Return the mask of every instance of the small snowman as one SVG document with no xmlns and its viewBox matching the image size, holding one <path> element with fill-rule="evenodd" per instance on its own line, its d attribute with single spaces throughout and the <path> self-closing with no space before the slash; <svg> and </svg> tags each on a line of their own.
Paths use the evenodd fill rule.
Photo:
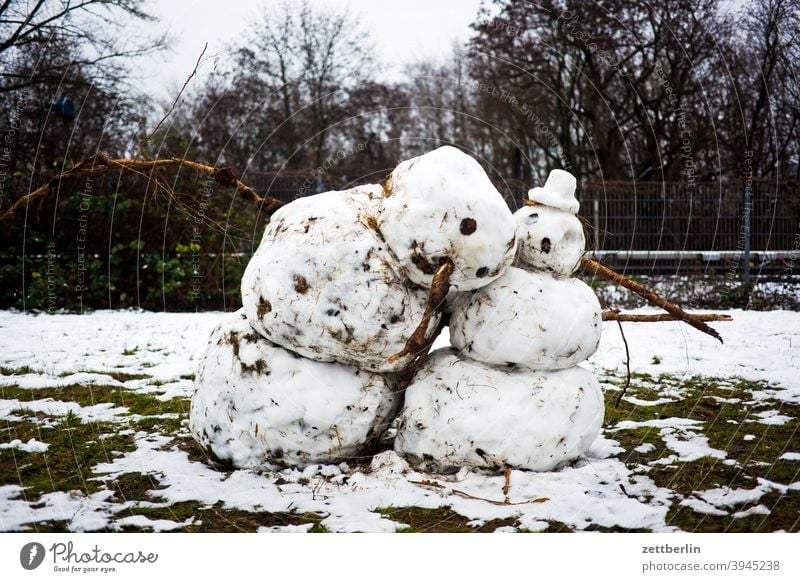
<svg viewBox="0 0 800 582">
<path fill-rule="evenodd" d="M 452 302 L 450 320 L 451 349 L 437 351 L 415 376 L 407 391 L 394 449 L 422 468 L 446 471 L 462 466 L 496 469 L 515 467 L 541 471 L 553 469 L 583 454 L 599 434 L 604 412 L 603 397 L 598 383 L 589 371 L 577 365 L 597 351 L 601 332 L 601 307 L 590 287 L 572 276 L 584 251 L 585 243 L 575 195 L 576 179 L 566 172 L 553 170 L 544 187 L 530 190 L 529 197 L 534 204 L 517 211 L 518 267 L 510 267 L 501 277 L 471 293 L 462 293 Z"/>
<path fill-rule="evenodd" d="M 585 249 L 585 238 L 582 224 L 578 218 L 579 203 L 575 197 L 576 181 L 572 175 L 562 170 L 552 170 L 544 187 L 533 188 L 528 193 L 530 204 L 518 210 L 514 215 L 517 222 L 517 232 L 520 239 L 518 262 L 532 269 L 551 273 L 557 276 L 569 276 L 577 269 Z"/>
</svg>

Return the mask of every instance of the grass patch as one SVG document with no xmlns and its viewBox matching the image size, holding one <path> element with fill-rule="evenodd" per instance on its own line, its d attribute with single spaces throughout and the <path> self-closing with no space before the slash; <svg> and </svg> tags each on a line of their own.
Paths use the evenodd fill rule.
<svg viewBox="0 0 800 582">
<path fill-rule="evenodd" d="M 408 527 L 399 529 L 397 533 L 457 533 L 492 532 L 501 526 L 514 526 L 517 522 L 516 518 L 498 519 L 491 520 L 478 527 L 467 525 L 471 520 L 457 513 L 446 507 L 434 508 L 415 507 L 391 507 L 377 508 L 375 511 L 390 520 L 404 524 Z"/>
<path fill-rule="evenodd" d="M 117 518 L 132 515 L 140 515 L 153 520 L 166 519 L 181 522 L 194 517 L 194 523 L 174 531 L 193 532 L 256 532 L 259 527 L 269 527 L 307 524 L 312 523 L 311 533 L 323 533 L 328 531 L 320 522 L 327 516 L 314 513 L 268 512 L 250 512 L 238 510 L 225 509 L 220 502 L 210 507 L 195 502 L 181 502 L 162 508 L 134 508 L 129 511 L 118 514 Z M 131 531 L 142 531 L 138 528 L 125 528 Z"/>
<path fill-rule="evenodd" d="M 617 457 L 636 473 L 646 475 L 661 487 L 669 488 L 683 497 L 691 497 L 694 492 L 723 487 L 753 489 L 761 478 L 784 485 L 796 482 L 800 476 L 800 462 L 779 460 L 782 453 L 800 448 L 800 406 L 763 398 L 755 399 L 754 394 L 770 389 L 768 383 L 736 379 L 726 381 L 700 377 L 680 379 L 673 376 L 654 377 L 644 374 L 634 374 L 627 396 L 650 401 L 663 396 L 666 388 L 677 392 L 673 402 L 655 406 L 641 406 L 623 400 L 618 408 L 613 407 L 616 392 L 607 393 L 606 428 L 613 428 L 618 422 L 628 420 L 637 422 L 675 417 L 695 420 L 701 423 L 686 429 L 708 439 L 708 447 L 726 452 L 727 459 L 704 457 L 689 462 L 677 461 L 669 465 L 651 464 L 655 461 L 677 454 L 666 446 L 661 437 L 661 429 L 645 427 L 605 433 L 627 450 Z M 667 523 L 688 531 L 711 532 L 733 531 L 737 532 L 796 531 L 800 530 L 800 491 L 789 491 L 783 494 L 773 490 L 754 503 L 724 509 L 732 514 L 762 503 L 771 510 L 769 515 L 756 515 L 737 518 L 704 514 L 679 505 L 679 499 L 674 503 L 667 516 Z M 762 424 L 757 413 L 776 409 L 782 414 L 792 418 L 784 424 Z M 653 444 L 655 448 L 645 452 L 634 451 L 636 447 L 645 443 Z M 612 384 L 622 385 L 622 380 L 611 380 Z"/>
<path fill-rule="evenodd" d="M 90 494 L 102 489 L 102 483 L 93 480 L 92 467 L 100 463 L 112 461 L 117 454 L 134 450 L 133 435 L 119 435 L 119 426 L 109 423 L 93 423 L 83 424 L 74 414 L 67 414 L 55 425 L 48 427 L 32 422 L 9 423 L 6 427 L 0 429 L 0 441 L 7 442 L 17 439 L 26 442 L 32 438 L 49 444 L 48 450 L 40 453 L 29 453 L 14 449 L 0 449 L 0 484 L 17 484 L 26 489 L 25 496 L 29 501 L 49 492 L 78 490 Z"/>
</svg>

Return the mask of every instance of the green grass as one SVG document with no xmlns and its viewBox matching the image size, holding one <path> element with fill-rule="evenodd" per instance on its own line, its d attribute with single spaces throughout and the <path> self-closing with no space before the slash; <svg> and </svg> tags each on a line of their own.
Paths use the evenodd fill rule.
<svg viewBox="0 0 800 582">
<path fill-rule="evenodd" d="M 165 507 L 149 506 L 160 501 L 158 490 L 162 488 L 157 476 L 131 473 L 106 481 L 95 479 L 91 468 L 134 449 L 134 434 L 119 434 L 127 429 L 174 437 L 168 446 L 184 451 L 192 461 L 208 462 L 208 456 L 189 435 L 184 422 L 188 416 L 189 400 L 177 398 L 164 402 L 151 395 L 123 387 L 74 384 L 57 388 L 24 389 L 17 386 L 0 387 L 0 398 L 19 400 L 18 420 L 0 423 L 0 442 L 35 439 L 51 445 L 45 453 L 28 453 L 13 449 L 0 449 L 0 484 L 19 484 L 26 500 L 34 502 L 48 492 L 79 490 L 89 495 L 106 487 L 114 492 L 114 501 L 147 502 L 146 507 L 134 505 L 117 516 L 135 515 L 181 522 L 193 517 L 194 522 L 178 531 L 256 531 L 259 527 L 313 524 L 311 531 L 324 532 L 324 514 L 233 510 L 218 504 L 209 507 L 197 502 L 184 502 Z M 658 427 L 606 432 L 607 437 L 618 441 L 626 451 L 615 456 L 637 475 L 642 475 L 686 498 L 696 491 L 722 487 L 753 489 L 759 477 L 786 485 L 800 480 L 800 462 L 778 459 L 786 451 L 800 452 L 800 406 L 753 398 L 753 393 L 770 389 L 766 382 L 661 375 L 633 374 L 627 395 L 648 402 L 664 397 L 664 391 L 674 391 L 673 402 L 654 406 L 637 405 L 624 400 L 615 408 L 617 389 L 625 383 L 623 378 L 606 374 L 600 379 L 613 388 L 607 394 L 606 429 L 624 420 L 640 421 L 673 417 L 694 419 L 702 423 L 689 429 L 708 438 L 708 446 L 725 451 L 737 464 L 733 466 L 711 457 L 666 466 L 650 464 L 673 453 L 663 443 Z M 766 505 L 772 513 L 741 518 L 703 515 L 681 505 L 676 497 L 667 516 L 667 523 L 687 531 L 731 532 L 800 531 L 800 491 L 769 492 L 756 503 Z M 450 508 L 380 507 L 373 511 L 404 526 L 400 532 L 462 532 L 493 531 L 501 526 L 519 526 L 515 518 L 495 520 L 476 526 Z M 76 416 L 49 417 L 26 406 L 26 402 L 45 399 L 75 402 L 82 406 L 104 403 L 127 407 L 134 416 L 117 422 L 81 423 Z M 755 423 L 757 412 L 774 409 L 793 419 L 782 425 Z M 57 522 L 30 524 L 37 531 L 64 531 L 67 524 Z M 568 525 L 551 520 L 547 532 L 572 531 Z M 656 446 L 652 451 L 638 452 L 633 449 L 646 442 Z M 598 531 L 623 531 L 618 528 L 589 527 Z M 748 509 L 752 504 L 730 509 L 730 513 Z M 157 418 L 166 412 L 171 418 Z M 754 436 L 744 441 L 745 434 Z"/>
</svg>

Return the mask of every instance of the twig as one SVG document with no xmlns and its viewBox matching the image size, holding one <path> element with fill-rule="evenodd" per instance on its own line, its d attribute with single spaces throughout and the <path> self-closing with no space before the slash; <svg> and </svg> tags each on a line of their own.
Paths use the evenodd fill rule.
<svg viewBox="0 0 800 582">
<path fill-rule="evenodd" d="M 420 481 L 409 481 L 410 483 L 425 487 L 429 487 L 448 491 L 452 494 L 463 498 L 487 502 L 494 505 L 503 506 L 513 506 L 547 502 L 550 498 L 544 497 L 522 502 L 511 502 L 507 499 L 503 501 L 499 501 L 481 497 L 475 496 L 457 489 L 449 489 L 443 485 L 435 481 L 429 480 L 424 480 Z"/>
<path fill-rule="evenodd" d="M 103 153 L 99 153 L 84 160 L 72 168 L 53 177 L 47 184 L 20 198 L 0 217 L 0 222 L 9 220 L 19 208 L 39 198 L 47 195 L 64 180 L 108 173 L 118 169 L 131 171 L 142 170 L 153 170 L 158 168 L 171 166 L 186 167 L 211 175 L 216 182 L 223 186 L 235 189 L 237 193 L 247 200 L 265 206 L 264 210 L 268 215 L 283 205 L 282 201 L 269 197 L 262 197 L 251 188 L 237 179 L 229 167 L 214 167 L 177 157 L 149 160 L 121 159 L 111 159 Z"/>
<path fill-rule="evenodd" d="M 610 310 L 602 312 L 602 317 L 603 321 L 636 322 L 656 322 L 679 321 L 681 319 L 669 314 L 637 314 L 623 313 L 618 310 Z M 714 321 L 728 322 L 733 320 L 731 316 L 726 314 L 717 314 L 713 313 L 695 314 L 690 315 L 698 321 L 707 322 L 716 322 Z"/>
<path fill-rule="evenodd" d="M 614 271 L 608 267 L 587 257 L 582 257 L 581 264 L 590 271 L 616 283 L 634 292 L 644 298 L 650 303 L 663 309 L 678 319 L 715 338 L 722 343 L 723 341 L 719 334 L 701 320 L 688 313 L 678 306 L 661 297 L 652 291 Z"/>
<path fill-rule="evenodd" d="M 152 138 L 163 123 L 172 113 L 186 88 L 191 80 L 196 74 L 202 59 L 208 47 L 208 43 L 206 42 L 200 54 L 192 71 L 184 83 L 173 102 L 163 117 L 159 121 L 147 137 L 142 142 L 142 146 Z"/>
<path fill-rule="evenodd" d="M 434 274 L 423 316 L 421 321 L 415 330 L 406 342 L 404 348 L 399 352 L 389 357 L 389 363 L 393 363 L 408 355 L 419 356 L 425 356 L 436 336 L 435 334 L 427 335 L 428 327 L 433 316 L 442 309 L 450 284 L 450 277 L 454 269 L 452 261 L 446 259 Z"/>
<path fill-rule="evenodd" d="M 510 503 L 509 497 L 508 497 L 510 489 L 511 468 L 507 467 L 504 472 L 504 485 L 502 490 L 504 497 L 504 503 Z"/>
<path fill-rule="evenodd" d="M 629 347 L 623 328 L 621 321 L 617 320 L 617 322 L 624 344 L 626 356 L 626 368 L 627 372 L 626 377 L 626 382 L 615 403 L 615 408 L 618 408 L 622 398 L 626 392 L 630 385 L 631 379 L 630 354 Z"/>
</svg>

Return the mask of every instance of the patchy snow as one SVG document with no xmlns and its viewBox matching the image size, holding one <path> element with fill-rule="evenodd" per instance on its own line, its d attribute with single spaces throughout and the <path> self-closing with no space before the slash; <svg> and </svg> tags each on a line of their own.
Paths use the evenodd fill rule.
<svg viewBox="0 0 800 582">
<path fill-rule="evenodd" d="M 177 522 L 172 520 L 162 519 L 153 520 L 141 515 L 133 515 L 119 519 L 114 522 L 115 529 L 120 529 L 126 527 L 134 527 L 147 530 L 151 530 L 155 532 L 170 531 L 183 528 L 194 523 L 194 518 L 188 518 L 182 522 Z"/>
<path fill-rule="evenodd" d="M 708 446 L 708 438 L 690 431 L 684 431 L 671 428 L 665 428 L 660 431 L 661 437 L 668 448 L 678 454 L 678 460 L 684 462 L 688 462 L 696 460 L 703 457 L 709 457 L 719 459 L 723 459 L 728 455 L 723 451 L 712 448 Z"/>
<path fill-rule="evenodd" d="M 307 524 L 276 526 L 263 526 L 258 528 L 257 533 L 306 533 L 313 528 L 314 524 L 312 523 L 307 523 Z"/>
<path fill-rule="evenodd" d="M 465 469 L 446 477 L 417 472 L 391 450 L 374 457 L 371 465 L 314 465 L 304 470 L 220 472 L 211 465 L 190 459 L 173 436 L 135 433 L 136 450 L 94 467 L 94 479 L 110 482 L 116 476 L 141 473 L 153 479 L 152 502 L 119 500 L 110 489 L 90 495 L 62 490 L 37 497 L 17 485 L 0 484 L 0 531 L 31 530 L 36 522 L 63 522 L 70 532 L 129 527 L 148 529 L 171 526 L 167 520 L 130 520 L 136 507 L 165 506 L 184 500 L 252 511 L 304 511 L 324 513 L 323 527 L 337 531 L 393 531 L 404 525 L 373 510 L 383 507 L 447 507 L 471 520 L 514 518 L 516 528 L 542 532 L 550 519 L 580 530 L 594 525 L 672 531 L 666 515 L 672 503 L 681 503 L 689 509 L 719 515 L 756 506 L 767 492 L 799 492 L 800 482 L 782 484 L 760 479 L 750 489 L 716 486 L 684 499 L 626 464 L 622 448 L 614 439 L 622 430 L 653 428 L 653 438 L 671 439 L 675 460 L 703 452 L 719 462 L 735 464 L 734 459 L 719 459 L 703 439 L 703 423 L 692 419 L 668 418 L 643 422 L 623 421 L 606 430 L 581 459 L 559 470 L 545 473 L 512 470 L 508 505 L 503 504 L 504 475 Z M 0 417 L 10 421 L 21 420 L 15 410 L 25 408 L 59 418 L 71 411 L 84 422 L 122 420 L 129 410 L 104 403 L 88 406 L 36 397 L 36 388 L 68 384 L 124 386 L 126 390 L 151 393 L 165 399 L 191 396 L 192 380 L 212 330 L 221 318 L 221 313 L 174 314 L 133 311 L 100 311 L 84 315 L 36 315 L 0 311 Z M 771 414 L 751 418 L 760 421 L 786 416 L 779 403 L 800 401 L 800 352 L 797 348 L 800 313 L 729 311 L 734 322 L 713 324 L 725 338 L 724 346 L 678 323 L 625 324 L 634 370 L 654 375 L 675 374 L 679 379 L 700 375 L 727 378 L 732 388 L 736 376 L 769 382 L 769 387 L 753 392 L 752 401 Z M 600 376 L 605 369 L 624 375 L 624 350 L 615 322 L 604 323 L 600 348 L 587 364 Z M 31 400 L 2 399 L 2 387 L 14 384 L 31 390 Z M 680 387 L 665 378 L 657 393 L 659 398 L 681 398 Z M 780 458 L 786 461 L 800 461 L 800 452 L 790 445 Z M 446 331 L 437 341 L 437 348 L 448 344 Z M 640 443 L 636 452 L 650 451 L 649 443 Z M 655 352 L 662 358 L 658 365 L 651 362 Z"/>
<path fill-rule="evenodd" d="M 88 406 L 82 406 L 75 402 L 69 402 L 57 401 L 51 398 L 38 400 L 25 400 L 21 401 L 16 399 L 0 400 L 0 419 L 10 420 L 15 416 L 14 412 L 24 411 L 40 412 L 50 416 L 66 416 L 71 413 L 81 420 L 84 424 L 94 422 L 121 420 L 129 412 L 127 407 L 116 407 L 110 403 L 104 403 Z"/>
<path fill-rule="evenodd" d="M 758 502 L 763 496 L 772 491 L 776 490 L 781 493 L 785 493 L 790 486 L 786 486 L 769 481 L 765 479 L 759 478 L 757 486 L 752 489 L 737 488 L 733 489 L 726 486 L 709 490 L 696 492 L 695 495 L 708 503 L 717 507 L 726 508 L 731 508 L 746 504 Z"/>
<path fill-rule="evenodd" d="M 709 515 L 722 516 L 728 515 L 727 511 L 718 508 L 714 505 L 703 500 L 693 497 L 689 497 L 681 501 L 679 505 L 685 507 L 689 508 L 696 512 Z"/>
<path fill-rule="evenodd" d="M 767 425 L 782 425 L 791 420 L 792 420 L 792 417 L 780 414 L 778 410 L 770 410 L 766 411 L 762 411 L 753 415 L 760 419 L 756 422 Z"/>
<path fill-rule="evenodd" d="M 19 439 L 15 439 L 8 443 L 0 443 L 0 449 L 8 449 L 13 448 L 24 452 L 35 453 L 47 451 L 49 444 L 38 441 L 32 437 L 27 442 L 23 442 Z"/>
<path fill-rule="evenodd" d="M 709 324 L 721 334 L 724 344 L 679 322 L 641 323 L 622 324 L 631 350 L 631 368 L 637 372 L 654 375 L 671 374 L 686 378 L 699 375 L 723 378 L 740 377 L 751 380 L 767 380 L 773 387 L 762 392 L 761 397 L 800 404 L 800 337 L 800 312 L 727 310 L 718 312 L 731 315 L 734 321 Z M 625 348 L 617 325 L 613 322 L 605 322 L 600 350 L 589 359 L 589 364 L 598 369 L 606 369 L 621 374 L 625 374 Z M 657 313 L 652 309 L 635 309 L 633 313 Z M 657 352 L 662 362 L 654 364 L 651 357 Z"/>
<path fill-rule="evenodd" d="M 151 492 L 156 498 L 167 502 L 198 501 L 209 506 L 221 501 L 227 509 L 271 511 L 322 512 L 328 516 L 320 522 L 326 528 L 341 532 L 378 531 L 391 532 L 403 526 L 371 510 L 395 506 L 448 507 L 471 519 L 489 520 L 517 517 L 522 528 L 538 530 L 544 528 L 543 520 L 553 519 L 583 530 L 592 523 L 605 526 L 643 527 L 659 531 L 672 531 L 665 521 L 672 493 L 656 486 L 647 477 L 634 474 L 618 460 L 589 458 L 556 472 L 537 473 L 513 470 L 510 477 L 509 505 L 503 504 L 504 476 L 467 471 L 451 477 L 434 476 L 413 471 L 404 460 L 391 450 L 374 457 L 369 472 L 357 471 L 325 478 L 316 466 L 311 472 L 290 469 L 264 474 L 242 470 L 234 472 L 229 477 L 202 463 L 189 460 L 187 454 L 174 447 L 165 447 L 169 440 L 141 434 L 137 436 L 137 450 L 94 468 L 97 474 L 107 479 L 130 473 L 144 473 L 152 476 L 160 488 Z M 625 493 L 617 486 L 619 482 L 625 482 Z"/>
</svg>

